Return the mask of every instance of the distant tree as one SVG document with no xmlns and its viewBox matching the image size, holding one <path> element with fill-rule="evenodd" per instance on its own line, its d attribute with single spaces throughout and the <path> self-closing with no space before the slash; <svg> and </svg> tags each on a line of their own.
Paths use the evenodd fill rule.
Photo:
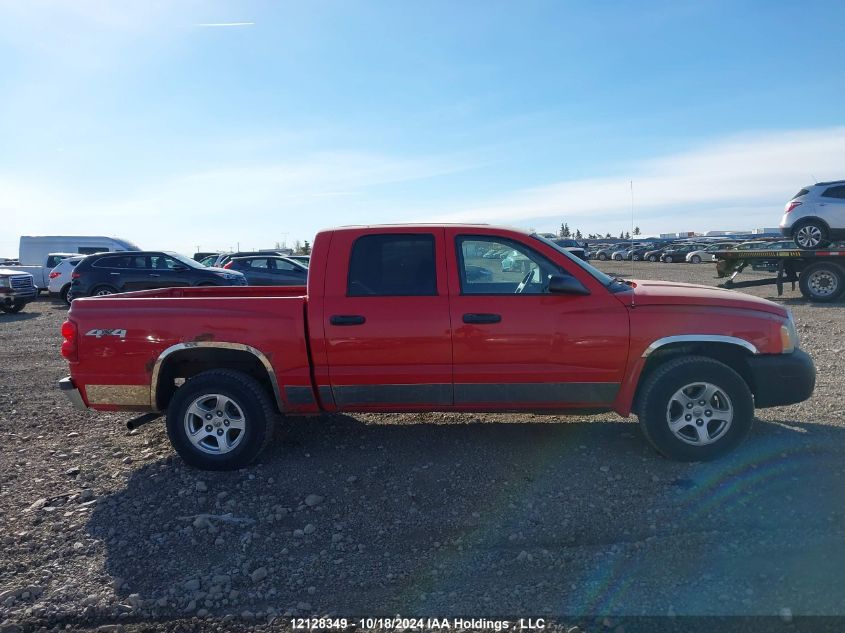
<svg viewBox="0 0 845 633">
<path fill-rule="evenodd" d="M 566 238 L 571 237 L 571 231 L 567 223 L 563 223 L 561 226 L 560 232 L 559 236 L 562 237 Z"/>
<path fill-rule="evenodd" d="M 631 235 L 629 231 L 626 231 L 625 235 L 625 239 L 627 240 L 631 239 Z"/>
<path fill-rule="evenodd" d="M 612 238 L 612 234 L 611 236 L 610 232 L 607 232 L 605 237 L 606 239 L 611 238 Z"/>
<path fill-rule="evenodd" d="M 624 233 L 625 232 L 621 231 L 620 230 L 619 239 L 624 239 Z"/>
<path fill-rule="evenodd" d="M 309 241 L 305 240 L 300 245 L 297 241 L 298 246 L 295 254 L 302 255 L 310 255 L 311 251 L 311 245 Z"/>
<path fill-rule="evenodd" d="M 641 233 L 641 231 L 639 227 L 638 226 L 634 228 L 634 232 L 632 233 L 636 236 L 639 236 Z"/>
<path fill-rule="evenodd" d="M 582 234 L 579 228 L 575 233 L 575 239 L 579 240 L 583 238 Z"/>
</svg>

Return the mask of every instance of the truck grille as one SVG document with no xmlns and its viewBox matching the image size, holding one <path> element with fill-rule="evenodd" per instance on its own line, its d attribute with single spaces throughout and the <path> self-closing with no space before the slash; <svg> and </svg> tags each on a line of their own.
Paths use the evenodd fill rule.
<svg viewBox="0 0 845 633">
<path fill-rule="evenodd" d="M 33 277 L 28 275 L 19 275 L 10 277 L 10 284 L 11 288 L 18 290 L 28 289 L 33 287 Z"/>
</svg>

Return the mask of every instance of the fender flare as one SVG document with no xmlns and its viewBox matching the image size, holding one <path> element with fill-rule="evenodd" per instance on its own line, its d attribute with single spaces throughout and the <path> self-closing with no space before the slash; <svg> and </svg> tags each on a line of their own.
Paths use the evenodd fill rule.
<svg viewBox="0 0 845 633">
<path fill-rule="evenodd" d="M 268 358 L 259 350 L 246 344 L 223 342 L 205 342 L 199 341 L 175 344 L 167 348 L 159 354 L 152 371 L 150 386 L 150 405 L 154 411 L 159 411 L 156 397 L 161 368 L 168 357 L 177 352 L 193 349 L 204 348 L 215 348 L 247 352 L 255 356 L 266 370 L 273 389 L 273 394 L 280 412 L 285 410 L 275 372 Z"/>
</svg>

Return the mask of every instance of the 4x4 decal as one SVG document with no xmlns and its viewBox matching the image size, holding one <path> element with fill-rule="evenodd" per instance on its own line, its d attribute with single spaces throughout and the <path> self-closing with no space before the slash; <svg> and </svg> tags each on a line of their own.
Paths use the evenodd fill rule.
<svg viewBox="0 0 845 633">
<path fill-rule="evenodd" d="M 105 336 L 115 336 L 125 340 L 126 334 L 126 329 L 92 329 L 86 332 L 85 336 L 93 336 L 99 339 Z"/>
</svg>

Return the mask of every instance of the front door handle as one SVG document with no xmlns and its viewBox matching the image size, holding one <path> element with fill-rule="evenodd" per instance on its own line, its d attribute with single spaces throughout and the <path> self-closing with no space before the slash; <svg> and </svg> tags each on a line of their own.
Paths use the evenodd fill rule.
<svg viewBox="0 0 845 633">
<path fill-rule="evenodd" d="M 330 322 L 332 325 L 343 326 L 359 325 L 364 324 L 366 320 L 364 316 L 356 315 L 334 315 L 330 317 Z"/>
<path fill-rule="evenodd" d="M 492 324 L 501 322 L 501 315 L 488 313 L 468 313 L 463 315 L 463 322 L 469 324 Z"/>
<path fill-rule="evenodd" d="M 160 274 L 152 273 L 150 273 L 149 276 L 152 277 L 160 277 Z"/>
</svg>

